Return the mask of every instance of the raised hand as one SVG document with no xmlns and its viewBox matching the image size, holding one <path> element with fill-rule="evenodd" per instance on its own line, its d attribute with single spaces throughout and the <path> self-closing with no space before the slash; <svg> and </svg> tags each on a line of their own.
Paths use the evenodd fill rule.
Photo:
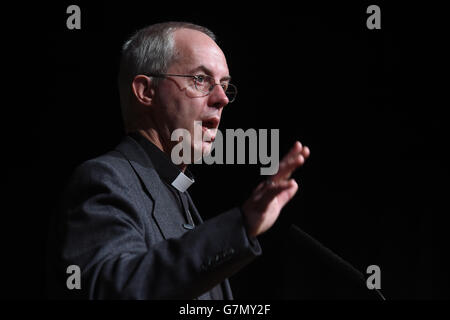
<svg viewBox="0 0 450 320">
<path fill-rule="evenodd" d="M 278 172 L 269 179 L 259 184 L 253 192 L 249 199 L 243 204 L 242 208 L 248 236 L 255 237 L 266 231 L 274 224 L 278 217 L 282 208 L 290 201 L 297 191 L 298 186 L 295 180 L 290 178 L 293 172 L 304 163 L 310 154 L 309 148 L 297 141 L 291 149 L 285 156 L 280 163 Z"/>
</svg>

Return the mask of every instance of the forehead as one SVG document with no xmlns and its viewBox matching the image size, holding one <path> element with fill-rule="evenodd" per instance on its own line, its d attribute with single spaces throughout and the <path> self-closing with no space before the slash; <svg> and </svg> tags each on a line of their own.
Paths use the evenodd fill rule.
<svg viewBox="0 0 450 320">
<path fill-rule="evenodd" d="M 186 72 L 191 69 L 203 66 L 210 70 L 218 76 L 227 76 L 229 72 L 225 56 L 219 46 L 208 36 L 200 31 L 188 29 L 179 29 L 174 32 L 175 49 L 177 54 L 177 57 L 173 67 L 178 69 L 182 68 Z"/>
</svg>

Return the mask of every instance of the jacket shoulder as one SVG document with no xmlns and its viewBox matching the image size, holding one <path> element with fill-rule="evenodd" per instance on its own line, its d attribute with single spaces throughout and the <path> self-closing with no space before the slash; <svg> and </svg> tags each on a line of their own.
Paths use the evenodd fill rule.
<svg viewBox="0 0 450 320">
<path fill-rule="evenodd" d="M 103 181 L 107 181 L 107 178 L 126 176 L 126 173 L 132 171 L 131 167 L 128 161 L 123 154 L 119 152 L 114 150 L 95 158 L 87 160 L 82 163 L 75 169 L 73 174 L 71 180 L 78 179 L 88 178 L 90 181 L 99 179 Z"/>
<path fill-rule="evenodd" d="M 100 156 L 85 161 L 76 167 L 71 180 L 78 177 L 89 177 L 90 179 L 107 178 L 112 176 L 121 177 L 128 180 L 134 176 L 133 169 L 129 161 L 130 153 L 133 153 L 137 147 L 129 137 L 125 137 L 119 145 L 114 149 Z"/>
</svg>

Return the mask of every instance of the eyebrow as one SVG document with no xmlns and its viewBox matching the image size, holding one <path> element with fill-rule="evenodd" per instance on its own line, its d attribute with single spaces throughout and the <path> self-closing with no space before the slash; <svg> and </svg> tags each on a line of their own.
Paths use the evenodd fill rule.
<svg viewBox="0 0 450 320">
<path fill-rule="evenodd" d="M 191 70 L 191 74 L 192 73 L 199 71 L 203 71 L 206 75 L 212 76 L 213 74 L 213 72 L 205 66 L 203 65 L 201 65 Z M 231 80 L 231 76 L 225 76 L 220 79 L 221 83 L 223 81 L 229 81 Z"/>
</svg>

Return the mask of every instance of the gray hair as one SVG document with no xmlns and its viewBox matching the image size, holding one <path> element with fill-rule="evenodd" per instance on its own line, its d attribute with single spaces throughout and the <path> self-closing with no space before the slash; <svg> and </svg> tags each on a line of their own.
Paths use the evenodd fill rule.
<svg viewBox="0 0 450 320">
<path fill-rule="evenodd" d="M 125 128 L 127 128 L 129 113 L 128 109 L 131 96 L 131 84 L 135 76 L 141 74 L 152 74 L 165 73 L 175 58 L 174 41 L 173 32 L 183 28 L 196 30 L 205 33 L 216 42 L 216 37 L 213 32 L 205 27 L 186 22 L 165 22 L 148 26 L 135 32 L 123 45 L 118 80 L 119 89 L 122 113 L 125 124 Z M 156 86 L 159 79 L 154 77 L 153 82 Z"/>
</svg>

